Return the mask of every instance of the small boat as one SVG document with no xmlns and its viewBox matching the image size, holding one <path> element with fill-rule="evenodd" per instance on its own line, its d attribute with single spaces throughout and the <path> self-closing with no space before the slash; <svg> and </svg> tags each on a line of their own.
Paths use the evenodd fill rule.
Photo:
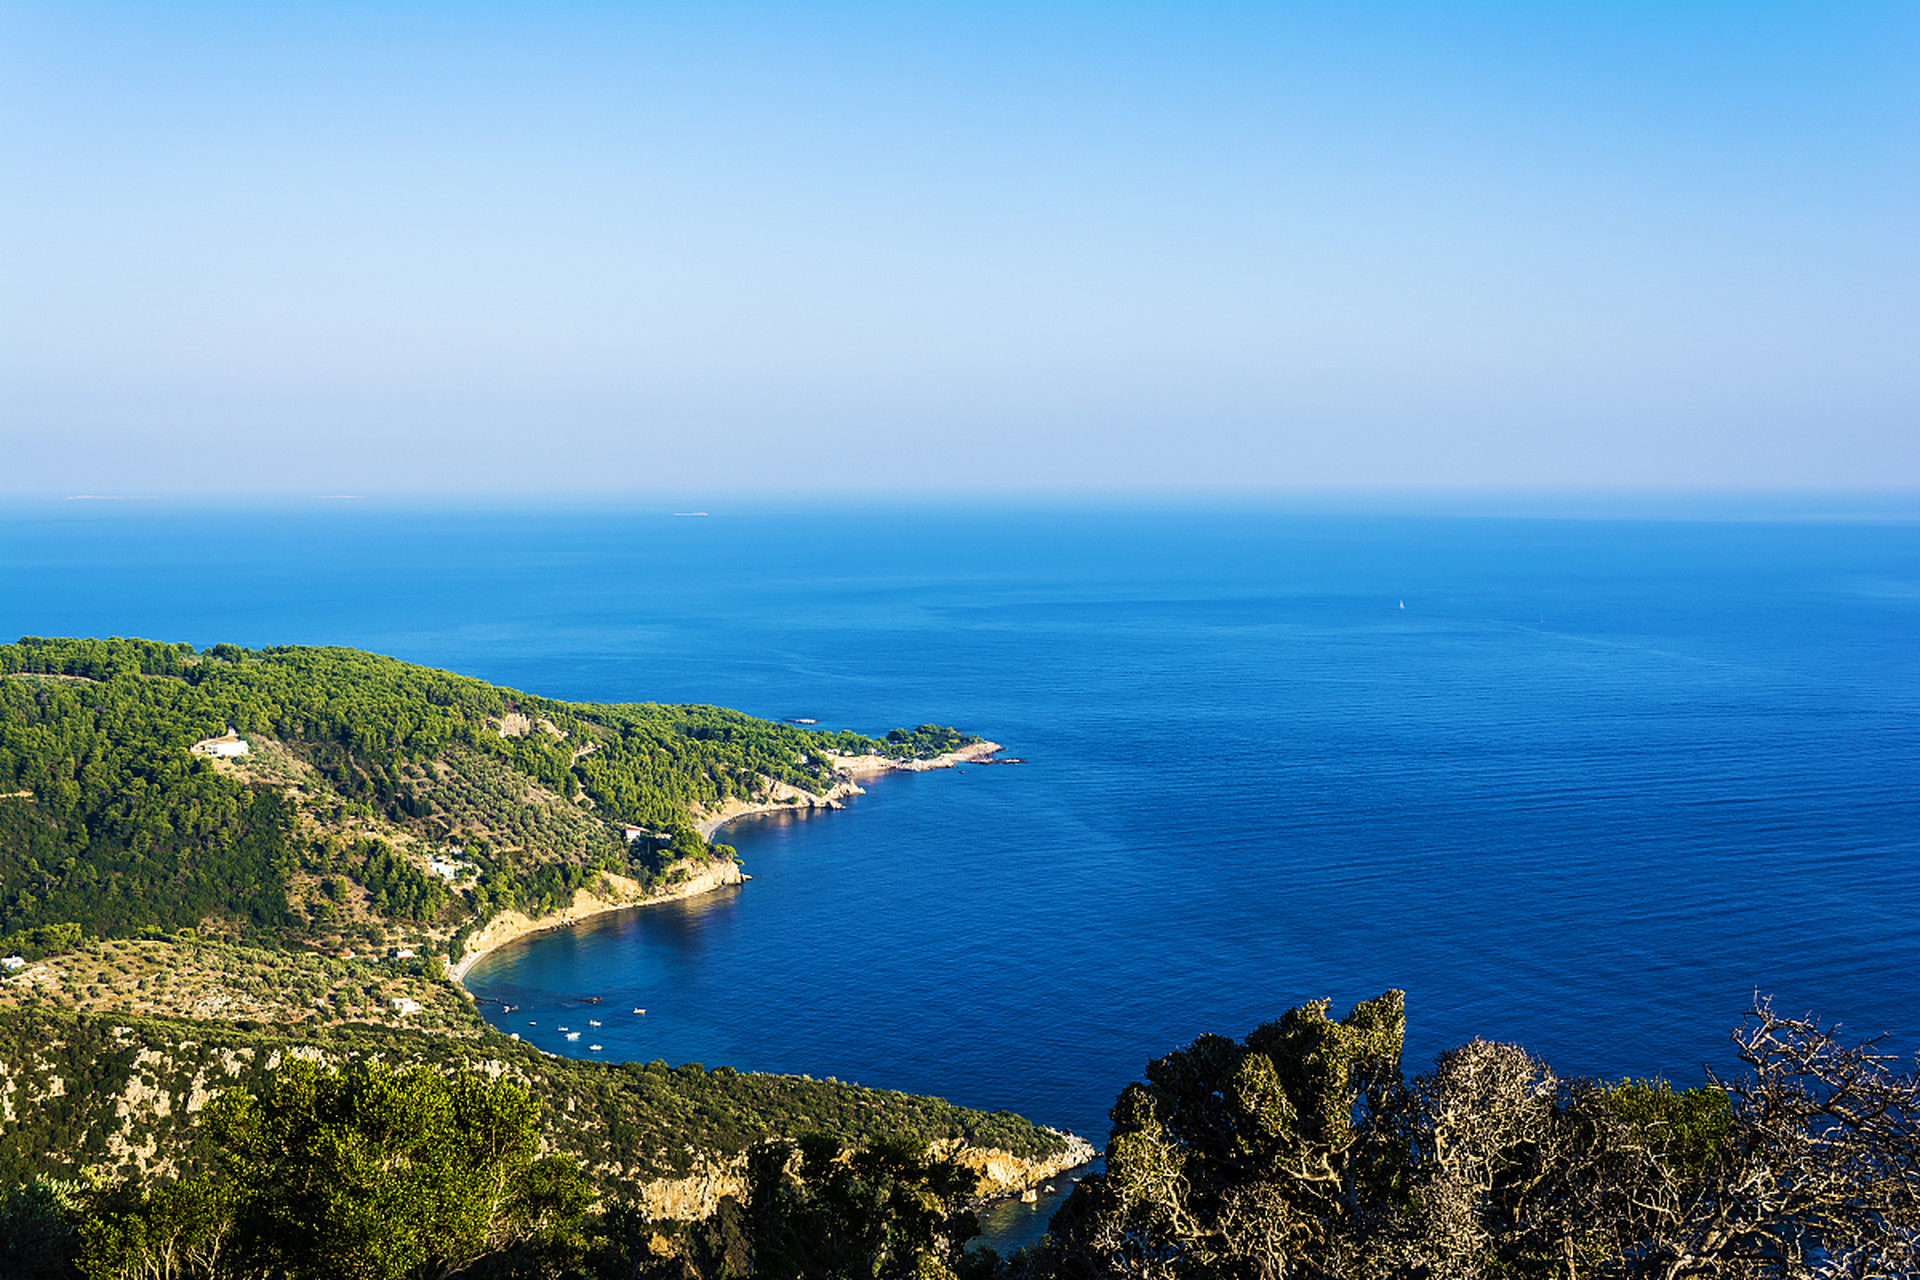
<svg viewBox="0 0 1920 1280">
<path fill-rule="evenodd" d="M 569 1028 L 565 1026 L 561 1026 L 557 1029 L 563 1032 L 569 1031 Z"/>
<path fill-rule="evenodd" d="M 598 1044 L 590 1044 L 589 1049 L 596 1052 L 601 1051 L 602 1046 Z"/>
<path fill-rule="evenodd" d="M 637 1007 L 633 1009 L 633 1013 L 637 1015 L 645 1015 L 646 1009 Z"/>
<path fill-rule="evenodd" d="M 569 1041 L 577 1041 L 582 1033 L 576 1032 L 569 1032 L 565 1038 Z"/>
<path fill-rule="evenodd" d="M 589 1025 L 593 1027 L 598 1027 L 602 1025 L 602 1022 L 598 1020 L 590 1020 Z"/>
</svg>

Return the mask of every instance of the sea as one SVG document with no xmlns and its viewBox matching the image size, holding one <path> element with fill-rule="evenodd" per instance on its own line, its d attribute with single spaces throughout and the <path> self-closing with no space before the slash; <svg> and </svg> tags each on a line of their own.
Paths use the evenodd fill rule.
<svg viewBox="0 0 1920 1280">
<path fill-rule="evenodd" d="M 1407 509 L 906 507 L 676 513 L 638 506 L 423 508 L 345 502 L 230 508 L 124 503 L 17 504 L 0 512 L 0 634 L 133 635 L 198 644 L 350 644 L 560 699 L 708 703 L 872 733 L 933 722 L 989 737 L 1021 762 L 879 777 L 842 810 L 743 820 L 722 828 L 752 881 L 699 899 L 631 911 L 514 944 L 482 960 L 469 983 L 496 1024 L 555 1054 L 826 1076 L 1020 1114 L 1103 1142 L 1112 1098 L 1152 1060 L 1209 1032 L 1238 1036 L 1304 1002 L 1327 999 L 1335 1015 L 1390 988 L 1406 992 L 1408 1074 L 1472 1037 L 1524 1044 L 1565 1077 L 1663 1077 L 1682 1087 L 1739 1068 L 1729 1035 L 1756 1000 L 1830 1021 L 1908 1061 L 1920 1044 L 1920 520 L 1813 513 L 1487 513 Z M 1004 1247 L 1033 1237 L 1055 1197 L 997 1211 L 989 1238 Z"/>
</svg>

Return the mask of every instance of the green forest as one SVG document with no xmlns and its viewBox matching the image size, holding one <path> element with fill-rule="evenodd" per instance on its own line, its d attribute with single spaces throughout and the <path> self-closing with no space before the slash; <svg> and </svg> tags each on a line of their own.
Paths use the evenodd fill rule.
<svg viewBox="0 0 1920 1280">
<path fill-rule="evenodd" d="M 460 928 L 510 907 L 533 913 L 562 906 L 599 871 L 656 884 L 678 860 L 730 856 L 692 832 L 699 816 L 732 798 L 758 799 L 777 781 L 821 797 L 840 783 L 831 756 L 875 752 L 907 760 L 980 740 L 936 725 L 881 736 L 807 730 L 709 706 L 566 703 L 348 648 L 193 646 L 131 639 L 26 639 L 0 648 L 0 930 L 23 953 L 45 950 L 46 929 L 74 924 L 88 938 L 197 929 L 288 946 L 363 925 L 439 948 Z M 421 871 L 419 854 L 439 849 L 473 863 L 478 875 L 458 889 Z M 216 761 L 189 748 L 232 731 L 251 748 L 238 762 Z M 663 835 L 629 844 L 618 832 L 628 823 Z"/>
<path fill-rule="evenodd" d="M 940 1153 L 971 1146 L 1038 1158 L 1063 1149 L 1061 1138 L 1020 1118 L 856 1085 L 666 1062 L 620 1064 L 555 1058 L 496 1034 L 479 1041 L 361 1025 L 288 1031 L 172 1018 L 91 1017 L 58 1010 L 0 1011 L 0 1066 L 17 1120 L 0 1128 L 0 1247 L 8 1276 L 434 1276 L 474 1265 L 482 1275 L 626 1275 L 612 1259 L 660 1264 L 648 1241 L 675 1238 L 682 1224 L 648 1216 L 636 1194 L 645 1182 L 764 1161 L 770 1150 L 844 1151 L 881 1162 L 898 1182 L 903 1164 L 940 1172 L 938 1214 L 916 1216 L 916 1230 L 957 1218 L 976 1187 L 973 1173 Z M 164 1165 L 141 1173 L 144 1152 Z"/>
</svg>

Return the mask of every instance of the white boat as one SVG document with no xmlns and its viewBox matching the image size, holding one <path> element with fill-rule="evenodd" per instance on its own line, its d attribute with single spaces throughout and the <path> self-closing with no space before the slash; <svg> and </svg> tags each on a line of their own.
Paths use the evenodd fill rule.
<svg viewBox="0 0 1920 1280">
<path fill-rule="evenodd" d="M 569 1032 L 565 1038 L 569 1041 L 574 1041 L 579 1040 L 581 1033 L 577 1032 Z"/>
<path fill-rule="evenodd" d="M 592 1051 L 599 1052 L 602 1048 L 602 1046 L 598 1044 L 591 1044 L 588 1048 Z"/>
</svg>

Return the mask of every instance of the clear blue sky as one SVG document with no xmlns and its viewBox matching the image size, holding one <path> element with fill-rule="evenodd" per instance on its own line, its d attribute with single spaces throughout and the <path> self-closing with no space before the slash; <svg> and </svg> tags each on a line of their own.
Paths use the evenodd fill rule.
<svg viewBox="0 0 1920 1280">
<path fill-rule="evenodd" d="M 710 5 L 0 4 L 0 493 L 853 494 L 1552 488 L 1920 489 L 1920 6 L 1844 4 Z"/>
</svg>

